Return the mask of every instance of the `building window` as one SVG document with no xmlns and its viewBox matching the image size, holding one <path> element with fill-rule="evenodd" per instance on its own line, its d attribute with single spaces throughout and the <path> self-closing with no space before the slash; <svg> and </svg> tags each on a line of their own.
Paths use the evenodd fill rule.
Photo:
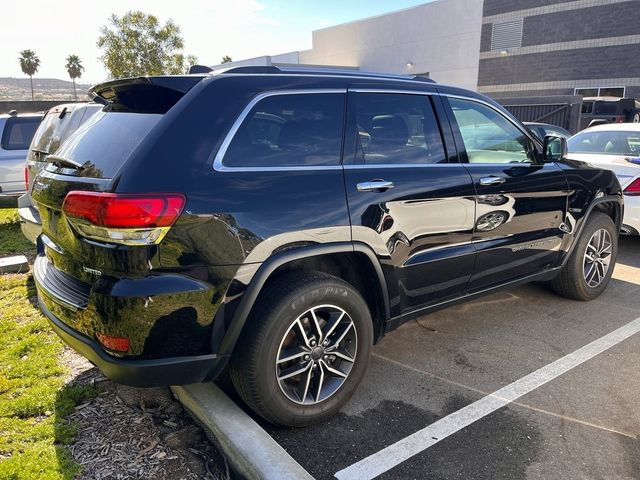
<svg viewBox="0 0 640 480">
<path fill-rule="evenodd" d="M 625 95 L 625 87 L 602 87 L 598 88 L 576 88 L 574 92 L 575 95 L 580 95 L 584 97 L 612 97 L 623 98 Z"/>
<path fill-rule="evenodd" d="M 498 23 L 494 23 L 492 27 L 491 50 L 505 51 L 514 48 L 518 48 L 522 46 L 523 19 Z"/>
</svg>

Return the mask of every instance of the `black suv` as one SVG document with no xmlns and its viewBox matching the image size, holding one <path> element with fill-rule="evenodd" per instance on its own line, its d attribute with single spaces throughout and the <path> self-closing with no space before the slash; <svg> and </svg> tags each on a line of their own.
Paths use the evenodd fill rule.
<svg viewBox="0 0 640 480">
<path fill-rule="evenodd" d="M 108 105 L 65 142 L 35 179 L 32 196 L 39 206 L 43 227 L 34 268 L 40 306 L 60 336 L 115 381 L 138 386 L 200 382 L 215 379 L 226 367 L 240 396 L 252 409 L 273 423 L 299 426 L 327 418 L 349 399 L 365 373 L 371 348 L 383 335 L 409 319 L 446 306 L 531 281 L 548 281 L 562 296 L 582 300 L 595 299 L 606 287 L 614 266 L 623 205 L 620 186 L 613 173 L 566 159 L 564 139 L 548 137 L 542 142 L 497 103 L 477 93 L 436 84 L 426 79 L 336 71 L 243 67 L 210 74 L 122 79 L 99 85 L 92 92 Z M 560 142 L 556 158 L 551 143 Z"/>
</svg>

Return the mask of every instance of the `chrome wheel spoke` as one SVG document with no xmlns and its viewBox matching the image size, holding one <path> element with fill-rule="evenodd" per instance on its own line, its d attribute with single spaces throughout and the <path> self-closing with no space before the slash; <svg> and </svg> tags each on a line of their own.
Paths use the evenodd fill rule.
<svg viewBox="0 0 640 480">
<path fill-rule="evenodd" d="M 322 340 L 323 333 L 318 319 L 314 310 L 315 309 L 311 309 L 310 312 L 312 320 L 312 322 L 314 326 L 318 336 L 318 342 L 319 344 Z"/>
<path fill-rule="evenodd" d="M 278 377 L 278 381 L 282 381 L 305 372 L 308 368 L 309 370 L 313 364 L 312 362 L 309 362 L 305 364 L 297 364 L 288 368 L 284 369 Z"/>
<path fill-rule="evenodd" d="M 337 350 L 333 350 L 335 351 L 331 351 L 331 355 L 335 356 L 341 359 L 351 363 L 354 363 L 355 359 L 352 357 L 348 355 Z"/>
<path fill-rule="evenodd" d="M 307 348 L 311 348 L 310 341 L 310 340 L 300 320 L 300 318 L 298 318 L 294 323 L 298 330 L 304 343 Z"/>
<path fill-rule="evenodd" d="M 309 354 L 309 350 L 303 347 L 298 346 L 294 348 L 286 350 L 281 351 L 279 358 L 277 361 L 278 364 L 294 360 L 302 357 Z"/>
<path fill-rule="evenodd" d="M 331 344 L 327 347 L 327 351 L 332 351 L 337 348 L 338 348 L 341 343 L 354 325 L 351 321 L 344 329 L 340 334 L 336 340 L 330 343 Z"/>
<path fill-rule="evenodd" d="M 345 373 L 337 369 L 330 366 L 325 362 L 322 360 L 319 362 L 321 366 L 322 365 L 323 369 L 327 370 L 327 371 L 335 376 L 341 377 L 342 378 L 346 378 L 348 374 Z"/>
<path fill-rule="evenodd" d="M 303 387 L 300 396 L 300 400 L 304 403 L 307 397 L 309 391 L 309 387 L 311 382 L 312 376 L 312 370 L 310 367 L 307 371 L 304 381 L 299 384 Z"/>
<path fill-rule="evenodd" d="M 336 328 L 339 325 L 345 314 L 345 312 L 344 311 L 337 315 L 329 321 L 325 327 L 323 337 L 325 339 L 329 339 L 329 338 Z"/>
<path fill-rule="evenodd" d="M 317 372 L 317 376 L 318 378 L 316 390 L 315 401 L 316 403 L 320 401 L 321 397 L 322 389 L 324 382 L 324 376 L 325 378 L 324 371 L 322 366 L 322 362 L 320 362 L 316 365 L 318 365 Z"/>
</svg>

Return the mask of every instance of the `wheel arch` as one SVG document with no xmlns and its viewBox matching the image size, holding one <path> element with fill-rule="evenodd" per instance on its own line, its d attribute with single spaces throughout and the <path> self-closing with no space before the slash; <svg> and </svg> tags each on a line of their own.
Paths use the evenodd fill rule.
<svg viewBox="0 0 640 480">
<path fill-rule="evenodd" d="M 600 212 L 605 214 L 611 218 L 616 226 L 618 232 L 622 226 L 623 210 L 622 195 L 606 195 L 593 200 L 582 218 L 573 236 L 570 247 L 564 256 L 561 266 L 564 266 L 569 259 L 574 248 L 582 234 L 585 226 L 594 212 Z"/>
<path fill-rule="evenodd" d="M 220 345 L 219 354 L 227 356 L 231 355 L 252 310 L 265 286 L 277 276 L 302 269 L 307 269 L 332 274 L 348 282 L 359 291 L 369 306 L 374 324 L 374 342 L 383 336 L 385 322 L 389 317 L 389 299 L 386 284 L 380 263 L 372 250 L 364 244 L 347 242 L 337 242 L 337 243 L 313 245 L 280 252 L 267 259 L 257 270 L 243 294 L 230 322 Z"/>
</svg>

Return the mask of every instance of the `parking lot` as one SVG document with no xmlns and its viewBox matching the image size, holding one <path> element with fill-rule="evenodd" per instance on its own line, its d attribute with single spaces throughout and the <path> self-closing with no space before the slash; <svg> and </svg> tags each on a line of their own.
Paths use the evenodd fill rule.
<svg viewBox="0 0 640 480">
<path fill-rule="evenodd" d="M 597 300 L 584 303 L 560 299 L 543 285 L 530 285 L 443 310 L 407 323 L 387 336 L 374 348 L 368 375 L 348 405 L 328 423 L 304 429 L 277 429 L 264 425 L 271 435 L 315 478 L 367 478 L 381 472 L 380 478 L 461 479 L 640 478 L 640 376 L 636 367 L 640 364 L 640 334 L 636 334 L 638 322 L 628 325 L 640 316 L 640 240 L 622 237 L 617 266 L 608 290 Z M 524 388 L 524 394 L 510 404 L 502 394 L 490 395 L 505 386 Z M 568 355 L 593 341 L 596 349 Z M 549 380 L 549 369 L 559 365 L 561 375 Z M 402 459 L 409 446 L 419 452 L 406 460 Z M 487 402 L 497 402 L 496 406 L 486 409 Z M 616 338 L 607 335 L 621 328 Z M 474 403 L 461 414 L 451 415 Z M 377 452 L 399 442 L 394 448 Z M 405 437 L 420 432 L 409 440 Z"/>
</svg>

